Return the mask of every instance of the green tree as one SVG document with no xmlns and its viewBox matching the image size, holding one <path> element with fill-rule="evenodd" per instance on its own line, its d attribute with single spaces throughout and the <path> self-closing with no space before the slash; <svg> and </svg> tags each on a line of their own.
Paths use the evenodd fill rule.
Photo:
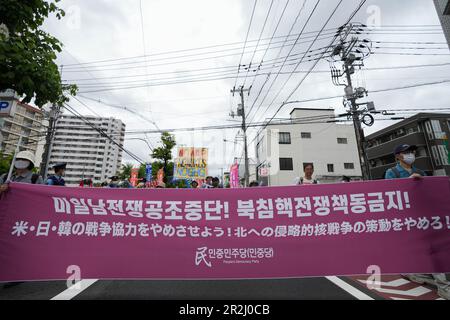
<svg viewBox="0 0 450 320">
<path fill-rule="evenodd" d="M 10 166 L 13 156 L 9 155 L 10 156 L 7 156 L 0 152 L 0 176 L 4 174 L 9 172 Z"/>
<path fill-rule="evenodd" d="M 133 167 L 133 164 L 128 163 L 124 163 L 126 164 L 123 164 L 119 172 L 118 176 L 120 180 L 126 180 L 130 178 L 131 176 L 131 171 Z"/>
<path fill-rule="evenodd" d="M 159 160 L 159 163 L 162 164 L 162 168 L 164 168 L 164 182 L 167 183 L 169 176 L 172 176 L 173 169 L 172 154 L 172 149 L 176 146 L 176 142 L 175 137 L 167 132 L 163 132 L 161 135 L 162 146 L 154 149 L 152 155 L 151 155 L 153 159 Z M 158 170 L 152 170 L 155 177 Z M 155 168 L 156 169 L 157 164 L 154 164 Z"/>
<path fill-rule="evenodd" d="M 54 14 L 59 20 L 66 14 L 56 4 L 59 0 L 50 3 L 43 0 L 29 0 L 25 1 L 9 0 L 0 0 L 0 90 L 13 89 L 22 97 L 22 102 L 29 103 L 34 97 L 36 106 L 42 106 L 49 102 L 57 104 L 68 101 L 68 94 L 75 95 L 77 90 L 76 85 L 62 85 L 60 74 L 56 61 L 56 54 L 62 51 L 62 42 L 40 28 L 49 14 Z"/>
</svg>

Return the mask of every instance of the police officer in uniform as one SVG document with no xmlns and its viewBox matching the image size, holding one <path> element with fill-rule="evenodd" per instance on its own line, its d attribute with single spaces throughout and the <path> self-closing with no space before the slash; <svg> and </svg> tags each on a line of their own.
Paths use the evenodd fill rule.
<svg viewBox="0 0 450 320">
<path fill-rule="evenodd" d="M 63 178 L 63 176 L 65 172 L 67 164 L 65 163 L 58 163 L 53 166 L 55 173 L 55 174 L 48 177 L 47 181 L 47 185 L 58 186 L 65 186 L 65 182 Z"/>
</svg>

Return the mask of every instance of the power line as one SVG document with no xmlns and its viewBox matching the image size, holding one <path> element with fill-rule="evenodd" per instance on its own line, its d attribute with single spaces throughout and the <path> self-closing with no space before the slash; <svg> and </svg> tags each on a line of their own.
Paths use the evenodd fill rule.
<svg viewBox="0 0 450 320">
<path fill-rule="evenodd" d="M 335 120 L 342 118 L 344 115 L 339 115 L 335 116 L 325 116 L 322 118 L 312 119 L 296 118 L 288 120 L 283 120 L 272 122 L 272 125 L 285 125 L 308 124 L 315 124 L 347 122 L 351 122 L 353 120 Z M 196 127 L 176 128 L 172 128 L 162 129 L 166 132 L 180 132 L 203 131 L 210 131 L 219 130 L 234 129 L 241 128 L 240 123 L 235 125 L 222 125 L 214 126 Z M 140 131 L 125 132 L 129 135 L 150 134 L 158 132 L 154 130 L 142 130 Z M 248 124 L 248 127 L 254 127 L 254 128 L 266 126 L 266 122 L 257 122 Z M 394 119 L 385 119 L 388 120 L 396 120 Z"/>
<path fill-rule="evenodd" d="M 298 89 L 311 72 L 316 66 L 319 60 L 317 60 L 309 70 L 309 72 L 305 75 L 294 89 L 288 96 L 286 100 L 286 101 L 290 99 L 292 96 Z M 259 133 L 267 127 L 276 116 L 286 103 L 283 103 L 278 109 L 273 116 L 262 129 L 259 130 L 252 142 L 258 137 Z M 368 0 L 362 0 L 358 6 L 352 14 L 344 25 L 347 25 L 359 11 L 366 2 Z M 333 40 L 330 44 L 329 47 L 331 47 L 337 38 L 339 34 L 336 34 L 335 38 Z M 337 6 L 336 8 L 327 22 L 324 27 L 326 26 L 331 18 L 334 14 L 337 9 Z M 338 7 L 340 5 L 342 1 L 338 3 Z"/>
<path fill-rule="evenodd" d="M 115 64 L 103 65 L 103 66 L 109 66 L 139 63 L 135 61 L 127 63 L 128 62 L 120 62 L 124 60 L 143 59 L 146 57 L 144 56 L 136 56 L 134 57 L 129 57 L 119 58 L 89 62 L 85 62 L 83 63 L 79 62 L 76 64 L 68 64 L 64 65 L 70 70 L 75 69 L 80 69 L 81 66 L 88 67 L 96 67 L 92 64 L 97 64 L 105 62 L 119 62 L 119 64 Z M 168 60 L 173 59 L 182 58 L 215 53 L 236 50 L 240 52 L 232 55 L 240 55 L 242 47 L 234 48 L 224 49 L 213 51 L 203 52 L 186 55 L 155 59 L 151 59 L 154 61 Z M 148 55 L 150 57 L 190 51 L 202 50 L 208 48 L 212 48 L 224 46 L 228 46 L 240 44 L 244 42 L 237 42 L 233 43 L 196 48 L 186 49 Z M 288 36 L 284 35 L 280 36 L 261 39 L 263 41 L 278 39 L 283 39 L 288 38 L 288 41 L 294 41 L 289 39 L 289 37 L 297 37 L 299 34 L 292 34 Z M 303 34 L 313 34 L 310 36 L 306 36 L 300 38 L 302 39 L 307 39 L 314 38 L 318 31 L 312 31 L 310 32 L 306 32 Z M 325 31 L 331 31 L 326 33 L 327 35 L 331 35 L 335 33 L 336 29 L 332 28 Z M 271 43 L 276 44 L 284 42 L 286 40 L 281 41 Z M 257 46 L 246 46 L 246 48 L 253 48 Z M 259 40 L 252 40 L 252 42 L 256 42 Z M 264 44 L 265 46 L 269 44 Z"/>
<path fill-rule="evenodd" d="M 142 61 L 109 65 L 115 68 L 110 68 L 100 69 L 104 67 L 108 67 L 107 65 L 101 66 L 93 66 L 90 68 L 96 68 L 90 71 L 97 72 L 112 71 L 121 70 L 140 69 L 146 67 L 158 67 L 179 64 L 184 64 L 190 62 L 196 62 L 228 57 L 235 56 L 240 54 L 240 52 L 234 52 L 234 53 L 192 59 L 178 61 L 168 62 L 157 64 L 144 65 L 132 66 L 127 66 L 127 64 L 135 64 L 142 63 Z M 64 72 L 71 73 L 78 73 L 84 71 L 80 68 L 75 69 L 69 69 Z M 334 33 L 334 32 L 328 34 L 324 34 L 323 40 L 331 38 Z M 184 58 L 182 57 L 175 57 L 173 58 L 165 58 L 159 60 L 165 60 L 177 58 Z M 268 48 L 271 50 L 281 48 L 280 46 Z M 284 43 L 284 41 L 271 43 L 273 44 Z M 257 52 L 266 50 L 262 48 L 263 49 L 257 49 Z M 308 43 L 311 41 L 306 41 L 302 43 Z M 197 56 L 200 54 L 194 54 L 193 56 Z M 222 52 L 225 50 L 220 50 L 218 52 Z M 153 59 L 153 61 L 157 61 L 157 59 Z M 236 50 L 235 48 L 230 50 Z M 230 51 L 229 49 L 224 51 Z M 210 52 L 206 54 L 211 54 Z M 288 41 L 294 41 L 290 40 Z"/>
<path fill-rule="evenodd" d="M 102 129 L 98 127 L 80 114 L 73 108 L 68 104 L 64 102 L 64 108 L 72 114 L 86 123 L 95 130 L 101 134 L 101 135 L 109 140 L 121 150 L 128 154 L 131 157 L 135 160 L 142 164 L 144 163 L 144 161 L 134 154 L 127 150 L 122 146 L 118 143 L 109 135 L 103 130 Z"/>
<path fill-rule="evenodd" d="M 280 17 L 274 30 L 268 46 L 261 59 L 259 66 L 262 66 L 264 62 L 266 56 L 268 52 L 268 50 L 272 42 L 275 37 L 276 32 L 277 32 L 285 13 L 288 6 L 290 2 L 290 0 L 287 0 Z M 260 68 L 258 68 L 257 73 L 254 77 L 251 86 L 250 84 L 250 88 L 252 88 L 256 80 L 257 75 L 259 74 Z M 248 102 L 248 98 L 247 101 L 246 103 Z"/>
<path fill-rule="evenodd" d="M 307 55 L 304 55 L 300 61 L 297 64 L 293 70 L 285 81 L 281 88 L 272 100 L 268 107 L 266 109 L 263 114 L 265 114 L 270 108 L 282 92 L 285 87 L 294 74 L 293 72 L 295 72 L 305 57 Z M 319 32 L 317 36 L 318 37 L 320 34 L 326 27 L 341 5 L 343 1 L 344 0 L 342 0 L 338 2 L 338 3 L 327 20 L 326 21 L 322 28 Z M 312 17 L 314 10 L 305 24 L 304 29 Z M 311 49 L 317 39 L 317 37 L 310 45 L 311 46 L 307 49 L 309 50 Z M 315 65 L 319 62 L 317 60 L 314 65 L 310 70 L 314 69 Z M 335 39 L 338 36 L 336 35 L 334 39 L 333 39 L 331 43 L 334 43 Z M 305 79 L 309 74 L 308 72 L 305 76 Z M 323 56 L 327 50 L 325 50 L 325 52 L 321 55 Z M 320 1 L 318 1 L 317 6 L 319 2 Z M 256 114 L 255 112 L 255 116 L 256 118 Z"/>
<path fill-rule="evenodd" d="M 277 74 L 271 84 L 269 88 L 257 109 L 256 112 L 257 113 L 259 109 L 266 99 L 268 94 L 279 76 L 279 74 L 282 70 L 287 60 L 291 54 L 295 46 L 305 29 L 307 24 L 311 18 L 312 15 L 316 10 L 320 0 L 318 0 L 315 5 L 307 21 L 301 31 L 298 35 L 296 39 L 289 52 L 285 58 Z M 307 0 L 304 0 L 300 9 L 289 31 L 288 36 L 289 37 L 302 13 L 303 13 Z M 249 117 L 264 88 L 270 78 L 270 74 L 264 83 L 250 108 L 246 117 Z M 277 58 L 279 57 L 285 44 L 283 44 L 283 48 L 279 52 Z M 252 120 L 255 118 L 253 116 Z"/>
<path fill-rule="evenodd" d="M 150 57 L 173 54 L 177 53 L 193 51 L 215 48 L 220 47 L 238 45 L 244 42 L 232 42 L 234 43 L 229 43 L 212 45 L 194 48 L 184 49 L 150 54 L 146 56 Z M 134 56 L 132 57 L 127 57 L 99 60 L 87 62 L 80 62 L 69 64 L 64 65 L 70 69 L 77 66 L 95 64 L 118 61 L 137 59 L 145 58 L 145 56 Z M 271 40 L 275 39 L 286 38 L 286 34 L 282 36 L 273 37 L 261 39 L 261 41 Z M 310 31 L 303 34 L 316 34 L 318 31 Z M 385 28 L 385 26 L 375 26 L 374 30 Z M 258 42 L 258 38 L 253 40 L 248 40 L 247 43 L 254 42 Z M 336 27 L 324 30 L 327 31 L 336 31 Z M 399 29 L 401 27 L 413 27 L 411 26 L 404 26 L 398 25 Z M 292 34 L 291 37 L 295 37 L 299 34 Z M 435 25 L 439 27 L 439 30 L 442 30 L 440 25 Z M 240 48 L 235 48 L 231 50 L 239 49 Z M 421 27 L 419 24 L 417 27 Z M 440 44 L 446 44 L 444 42 Z M 371 28 L 370 26 L 368 27 L 365 28 Z"/>
<path fill-rule="evenodd" d="M 250 63 L 247 69 L 246 76 L 243 83 L 242 87 L 245 87 L 248 75 L 253 61 L 257 51 L 256 51 L 260 43 L 262 37 L 264 33 L 268 19 L 270 15 L 274 2 L 274 0 L 271 0 L 271 2 L 263 24 L 263 26 L 260 33 L 259 38 L 252 56 L 250 60 Z"/>
<path fill-rule="evenodd" d="M 253 21 L 254 15 L 258 0 L 255 0 L 254 3 L 252 12 L 248 28 L 245 40 L 243 49 L 241 55 L 239 63 L 238 70 L 234 85 L 234 88 L 236 88 L 238 78 L 240 70 L 242 63 L 243 58 L 248 39 L 249 34 L 251 29 L 251 26 Z M 256 52 L 256 47 L 255 50 Z"/>
<path fill-rule="evenodd" d="M 394 66 L 390 66 L 371 68 L 365 68 L 365 71 L 374 71 L 396 69 L 406 69 L 424 67 L 433 67 L 446 66 L 450 65 L 450 63 L 441 63 L 437 64 L 424 64 L 414 65 Z M 81 79 L 76 79 L 70 80 L 74 82 L 81 81 L 94 81 L 104 79 L 129 78 L 147 76 L 145 75 L 131 75 L 127 76 L 107 77 L 98 77 L 95 79 L 91 78 Z M 219 68 L 207 68 L 187 71 L 189 70 L 183 71 L 178 71 L 177 73 L 191 72 L 195 72 L 199 71 L 219 69 Z M 222 71 L 218 72 L 215 72 L 199 74 L 199 75 L 228 74 L 228 71 Z M 261 68 L 255 76 L 255 77 L 259 76 L 259 72 L 268 70 L 273 68 L 271 67 L 267 67 L 265 68 Z M 311 73 L 329 73 L 329 70 L 316 70 Z M 295 73 L 305 73 L 308 71 L 302 71 L 300 70 Z M 171 72 L 158 73 L 161 74 L 169 74 L 173 72 Z M 299 59 L 292 59 L 288 61 L 296 61 Z M 270 73 L 265 73 L 262 75 L 267 75 Z M 295 65 L 293 63 L 286 65 Z M 229 67 L 235 68 L 234 65 Z M 229 68 L 227 67 L 219 67 L 222 68 Z M 156 73 L 152 75 L 159 75 Z M 280 74 L 286 74 L 285 72 Z M 179 100 L 185 100 L 184 98 Z"/>
<path fill-rule="evenodd" d="M 222 71 L 210 72 L 195 74 L 190 74 L 174 77 L 154 78 L 149 80 L 155 81 L 172 80 L 187 78 L 187 79 L 200 76 L 227 75 L 231 74 L 235 74 L 235 71 Z M 319 48 L 307 51 L 308 52 L 301 52 L 297 54 L 290 56 L 296 56 L 302 54 L 310 53 L 308 56 L 309 57 L 321 56 L 322 52 L 312 53 L 318 51 L 325 49 L 325 47 Z M 80 83 L 75 80 L 70 80 L 67 82 L 75 82 L 82 86 L 91 86 L 96 85 L 88 83 L 86 84 Z M 145 79 L 141 80 L 128 80 L 125 82 L 129 83 L 132 82 L 145 81 Z M 104 84 L 114 84 L 123 83 L 123 81 L 118 82 L 109 82 Z M 273 67 L 262 68 L 259 70 L 265 70 L 272 69 L 276 64 L 275 63 Z M 296 61 L 299 59 L 295 58 L 293 59 L 288 59 L 288 61 Z M 86 79 L 83 81 L 92 81 L 95 79 Z M 111 79 L 106 77 L 102 79 Z M 101 82 L 97 84 L 102 85 Z M 132 76 L 129 77 L 133 78 Z M 120 78 L 122 77 L 117 77 Z"/>
</svg>

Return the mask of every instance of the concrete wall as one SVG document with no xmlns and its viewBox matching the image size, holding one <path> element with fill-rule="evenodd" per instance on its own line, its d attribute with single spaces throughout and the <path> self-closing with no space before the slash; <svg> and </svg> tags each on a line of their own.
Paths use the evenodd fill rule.
<svg viewBox="0 0 450 320">
<path fill-rule="evenodd" d="M 291 185 L 295 182 L 295 178 L 303 175 L 303 163 L 313 163 L 315 167 L 315 177 L 324 182 L 339 182 L 343 175 L 355 177 L 360 177 L 361 173 L 354 130 L 352 125 L 344 125 L 333 123 L 315 123 L 313 124 L 272 125 L 267 128 L 260 140 L 263 141 L 263 152 L 259 152 L 260 156 L 257 163 L 262 164 L 270 165 L 270 184 L 274 186 Z M 334 110 L 302 109 L 304 110 L 294 110 L 291 116 L 294 119 L 315 116 L 334 116 Z M 293 171 L 285 171 L 279 170 L 279 158 L 293 158 Z M 287 145 L 279 144 L 278 132 L 290 132 L 291 136 L 291 144 Z M 344 163 L 354 163 L 354 169 L 344 169 Z M 311 133 L 311 139 L 303 139 L 301 135 L 304 132 Z M 338 144 L 337 138 L 347 138 L 347 144 Z M 328 172 L 328 164 L 334 164 L 334 172 Z"/>
</svg>

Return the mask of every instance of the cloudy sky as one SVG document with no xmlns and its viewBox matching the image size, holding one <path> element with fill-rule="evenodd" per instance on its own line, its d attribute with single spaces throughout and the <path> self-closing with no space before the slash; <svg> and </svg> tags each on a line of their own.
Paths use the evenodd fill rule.
<svg viewBox="0 0 450 320">
<path fill-rule="evenodd" d="M 45 28 L 64 43 L 64 51 L 59 55 L 58 63 L 63 65 L 63 79 L 80 85 L 79 98 L 88 108 L 74 99 L 69 103 L 82 114 L 117 117 L 126 123 L 127 131 L 181 128 L 237 124 L 228 114 L 239 104 L 239 95 L 232 97 L 230 90 L 236 85 L 253 86 L 249 96 L 245 98 L 250 122 L 261 121 L 272 117 L 284 101 L 306 100 L 343 95 L 343 87 L 336 87 L 331 82 L 328 62 L 321 59 L 307 77 L 301 72 L 291 74 L 305 51 L 316 57 L 330 44 L 334 30 L 346 21 L 359 4 L 358 0 L 345 0 L 337 7 L 339 0 L 258 0 L 255 7 L 255 0 L 63 0 L 60 6 L 68 13 L 62 21 L 52 18 L 47 21 Z M 368 0 L 352 21 L 379 27 L 359 36 L 375 41 L 372 55 L 365 60 L 365 69 L 384 68 L 388 69 L 359 71 L 354 77 L 356 86 L 364 86 L 371 91 L 446 80 L 450 79 L 450 55 L 432 0 Z M 242 156 L 242 142 L 234 143 L 238 129 L 208 131 L 176 132 L 178 145 L 210 147 L 210 173 L 218 174 L 221 168 L 228 168 L 235 157 Z M 441 84 L 370 94 L 367 100 L 374 101 L 378 109 L 450 108 L 448 101 L 449 82 Z M 128 134 L 125 147 L 145 161 L 149 160 L 149 149 L 144 142 L 132 138 L 146 139 L 153 145 L 157 145 L 158 133 L 145 134 Z M 342 98 L 293 104 L 281 109 L 276 118 L 288 117 L 292 107 L 335 108 L 337 113 L 343 113 Z M 367 134 L 394 123 L 390 121 L 377 121 L 373 127 L 365 130 Z M 308 71 L 316 62 L 305 58 L 296 70 Z M 277 78 L 277 74 L 287 54 L 291 55 Z M 426 65 L 440 65 L 394 69 L 390 67 Z M 249 133 L 251 142 L 258 129 L 251 129 Z M 239 64 L 248 66 L 251 62 L 252 69 L 238 68 Z M 128 155 L 124 155 L 125 162 L 134 162 Z M 324 32 L 313 42 L 317 34 L 324 26 Z M 294 48 L 295 40 L 303 28 L 303 32 Z M 292 35 L 285 43 L 283 36 Z M 264 84 L 260 97 L 254 102 Z M 406 117 L 412 113 L 399 113 Z"/>
</svg>

